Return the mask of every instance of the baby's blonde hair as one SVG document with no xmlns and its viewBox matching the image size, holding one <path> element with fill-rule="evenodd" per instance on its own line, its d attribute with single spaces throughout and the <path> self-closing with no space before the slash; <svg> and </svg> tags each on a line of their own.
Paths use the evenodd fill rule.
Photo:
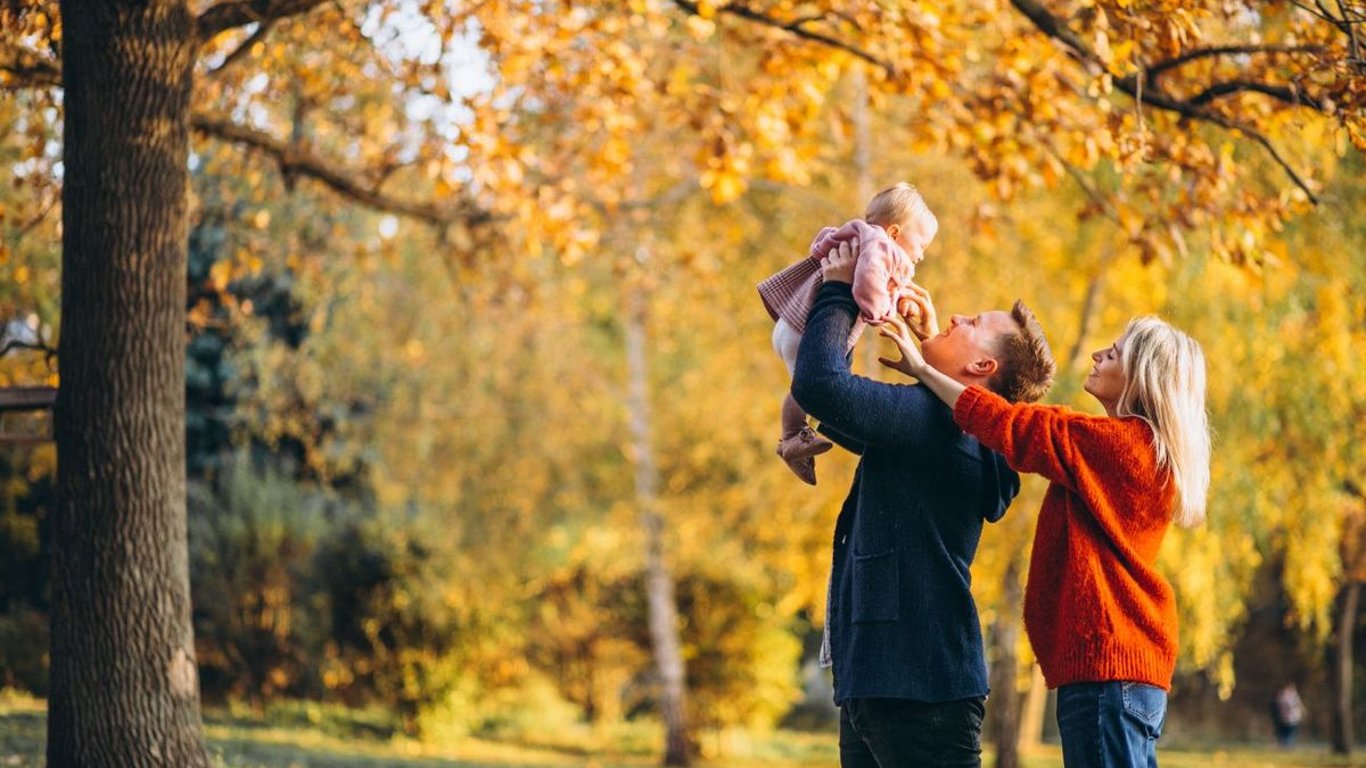
<svg viewBox="0 0 1366 768">
<path fill-rule="evenodd" d="M 877 193 L 868 203 L 864 218 L 868 223 L 885 227 L 898 224 L 904 226 L 915 220 L 923 221 L 932 237 L 937 232 L 938 222 L 921 195 L 913 185 L 905 182 L 900 182 Z"/>
<path fill-rule="evenodd" d="M 1172 518 L 1179 526 L 1192 527 L 1204 521 L 1210 480 L 1211 438 L 1205 404 L 1206 388 L 1206 371 L 1203 353 L 1197 341 L 1156 317 L 1147 316 L 1131 319 L 1123 337 L 1121 358 L 1125 381 L 1115 409 L 1118 416 L 1134 416 L 1144 419 L 1152 429 L 1158 465 L 1167 469 L 1176 486 L 1178 502 Z"/>
</svg>

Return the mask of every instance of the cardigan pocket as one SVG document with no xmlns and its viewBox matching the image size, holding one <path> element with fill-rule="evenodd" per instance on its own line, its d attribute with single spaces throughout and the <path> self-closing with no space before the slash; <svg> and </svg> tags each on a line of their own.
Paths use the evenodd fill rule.
<svg viewBox="0 0 1366 768">
<path fill-rule="evenodd" d="M 852 620 L 856 623 L 863 622 L 894 622 L 899 620 L 900 589 L 899 584 L 899 568 L 895 549 L 867 555 L 855 555 L 853 566 Z"/>
</svg>

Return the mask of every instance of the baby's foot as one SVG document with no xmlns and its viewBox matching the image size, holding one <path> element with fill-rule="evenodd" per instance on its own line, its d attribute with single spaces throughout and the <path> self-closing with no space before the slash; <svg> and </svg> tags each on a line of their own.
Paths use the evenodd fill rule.
<svg viewBox="0 0 1366 768">
<path fill-rule="evenodd" d="M 781 457 L 790 462 L 797 459 L 813 457 L 828 451 L 833 447 L 833 443 L 817 434 L 811 427 L 805 426 L 795 433 L 785 436 L 778 444 L 777 452 Z"/>
<path fill-rule="evenodd" d="M 793 472 L 804 482 L 810 485 L 817 485 L 815 470 L 814 456 L 830 450 L 834 444 L 819 435 L 808 426 L 780 440 L 776 451 Z"/>
<path fill-rule="evenodd" d="M 817 484 L 814 461 L 813 457 L 808 456 L 794 459 L 784 459 L 787 465 L 798 478 L 809 485 L 813 486 Z"/>
</svg>

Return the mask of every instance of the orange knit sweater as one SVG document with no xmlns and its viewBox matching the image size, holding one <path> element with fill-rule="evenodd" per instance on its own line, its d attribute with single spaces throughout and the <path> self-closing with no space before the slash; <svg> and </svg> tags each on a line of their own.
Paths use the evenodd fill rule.
<svg viewBox="0 0 1366 768">
<path fill-rule="evenodd" d="M 1040 512 L 1029 565 L 1024 612 L 1026 630 L 1049 688 L 1078 682 L 1133 681 L 1170 689 L 1177 651 L 1177 617 L 1172 588 L 1154 567 L 1177 498 L 1167 473 L 1157 468 L 1150 427 L 1142 419 L 1097 417 L 1053 406 L 1012 404 L 980 387 L 969 387 L 955 406 L 955 420 L 964 430 L 1003 455 L 1014 470 L 1041 474 L 1051 481 Z"/>
</svg>

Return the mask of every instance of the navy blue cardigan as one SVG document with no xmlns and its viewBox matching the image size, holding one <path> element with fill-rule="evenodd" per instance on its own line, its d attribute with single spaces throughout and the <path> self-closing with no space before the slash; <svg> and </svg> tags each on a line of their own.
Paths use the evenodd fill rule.
<svg viewBox="0 0 1366 768">
<path fill-rule="evenodd" d="M 887 697 L 937 702 L 987 695 L 988 687 L 979 619 L 970 588 L 970 571 L 984 522 L 999 520 L 1019 489 L 1019 477 L 1002 458 L 956 427 L 950 409 L 923 385 L 887 384 L 852 374 L 845 346 L 858 312 L 849 284 L 831 282 L 821 287 L 810 313 L 795 368 L 792 393 L 804 409 L 822 423 L 823 431 L 838 443 L 862 455 L 851 488 L 835 526 L 829 624 L 837 704 L 849 698 Z"/>
</svg>

